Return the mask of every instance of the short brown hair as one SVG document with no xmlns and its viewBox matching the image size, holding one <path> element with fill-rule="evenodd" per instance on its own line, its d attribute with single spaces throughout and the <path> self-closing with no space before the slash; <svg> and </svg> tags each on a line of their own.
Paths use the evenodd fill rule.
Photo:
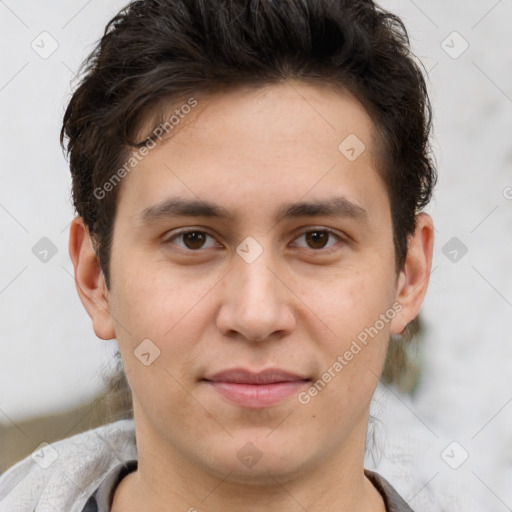
<svg viewBox="0 0 512 512">
<path fill-rule="evenodd" d="M 380 135 L 382 160 L 380 170 L 390 198 L 397 273 L 403 266 L 407 252 L 408 237 L 415 230 L 415 214 L 429 202 L 436 179 L 436 172 L 430 154 L 431 108 L 423 75 L 411 55 L 407 32 L 400 19 L 369 0 L 140 0 L 128 4 L 107 25 L 103 36 L 82 66 L 84 74 L 65 111 L 60 137 L 62 148 L 66 137 L 73 183 L 74 206 L 97 243 L 100 264 L 109 287 L 109 259 L 119 185 L 99 200 L 93 191 L 108 181 L 127 159 L 130 151 L 146 142 L 133 140 L 141 124 L 157 106 L 192 95 L 224 87 L 275 83 L 292 77 L 320 83 L 328 82 L 348 90 L 358 98 L 374 121 Z"/>
</svg>

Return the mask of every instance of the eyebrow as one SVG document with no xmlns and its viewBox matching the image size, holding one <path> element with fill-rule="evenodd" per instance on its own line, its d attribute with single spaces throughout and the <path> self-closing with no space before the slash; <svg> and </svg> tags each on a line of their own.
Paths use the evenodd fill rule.
<svg viewBox="0 0 512 512">
<path fill-rule="evenodd" d="M 368 222 L 368 212 L 361 206 L 341 196 L 313 201 L 303 201 L 292 203 L 283 203 L 276 212 L 274 218 L 275 222 L 287 219 L 305 217 L 345 217 L 364 222 Z M 180 217 L 204 217 L 213 218 L 235 222 L 236 216 L 220 205 L 203 200 L 187 200 L 177 197 L 172 197 L 142 210 L 138 216 L 138 220 L 145 224 L 175 216 Z"/>
</svg>

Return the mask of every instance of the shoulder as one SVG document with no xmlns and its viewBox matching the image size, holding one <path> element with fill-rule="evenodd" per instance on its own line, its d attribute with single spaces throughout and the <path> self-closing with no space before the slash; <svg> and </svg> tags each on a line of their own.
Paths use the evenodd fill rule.
<svg viewBox="0 0 512 512">
<path fill-rule="evenodd" d="M 0 512 L 53 512 L 62 510 L 68 512 L 80 512 L 88 499 L 111 469 L 121 462 L 137 458 L 134 424 L 133 420 L 120 420 L 50 444 L 46 444 L 10 468 L 0 476 Z"/>
<path fill-rule="evenodd" d="M 414 512 L 388 481 L 376 472 L 365 469 L 365 474 L 382 496 L 386 507 L 386 512 Z"/>
</svg>

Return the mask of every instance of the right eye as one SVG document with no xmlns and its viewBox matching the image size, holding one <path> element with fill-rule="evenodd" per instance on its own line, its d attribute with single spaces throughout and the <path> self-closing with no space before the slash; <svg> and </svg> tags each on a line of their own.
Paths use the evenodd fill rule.
<svg viewBox="0 0 512 512">
<path fill-rule="evenodd" d="M 182 250 L 187 251 L 196 252 L 200 249 L 216 247 L 219 244 L 214 244 L 209 247 L 204 246 L 206 240 L 209 237 L 214 240 L 213 236 L 204 231 L 187 229 L 189 230 L 182 230 L 163 240 L 164 245 L 177 245 Z M 181 240 L 184 245 L 175 244 L 174 240 Z"/>
</svg>

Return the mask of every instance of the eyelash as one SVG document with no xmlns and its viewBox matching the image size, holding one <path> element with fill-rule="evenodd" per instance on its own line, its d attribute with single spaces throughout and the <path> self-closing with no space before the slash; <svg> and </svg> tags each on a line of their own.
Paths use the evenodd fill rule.
<svg viewBox="0 0 512 512">
<path fill-rule="evenodd" d="M 295 239 L 296 239 L 312 232 L 325 232 L 336 237 L 341 243 L 348 243 L 347 239 L 333 230 L 325 227 L 319 228 L 313 227 L 299 234 Z M 206 231 L 198 229 L 191 229 L 190 228 L 179 231 L 163 241 L 164 245 L 171 245 L 174 240 L 187 233 L 199 233 L 207 235 L 213 238 L 216 238 L 214 236 Z M 336 245 L 326 249 L 309 249 L 314 252 L 328 254 L 334 250 L 336 250 Z M 178 245 L 178 250 L 190 253 L 195 253 L 206 249 L 201 248 L 196 250 L 180 247 Z M 301 247 L 301 249 L 306 249 L 308 248 Z"/>
</svg>

